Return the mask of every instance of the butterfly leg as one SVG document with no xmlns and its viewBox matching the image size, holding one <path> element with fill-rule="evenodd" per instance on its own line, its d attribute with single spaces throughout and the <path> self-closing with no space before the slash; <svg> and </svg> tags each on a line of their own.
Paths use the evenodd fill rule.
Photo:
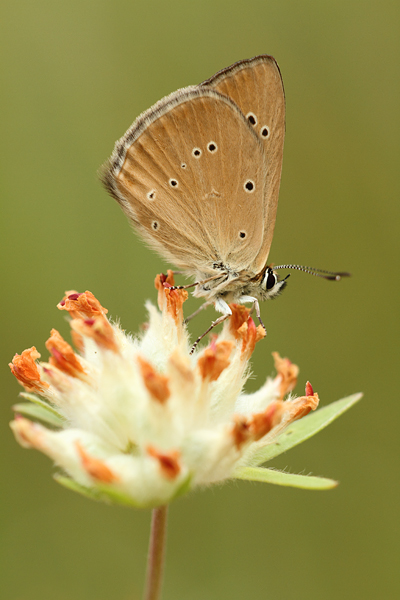
<svg viewBox="0 0 400 600">
<path fill-rule="evenodd" d="M 170 288 L 171 290 L 186 289 L 200 285 L 207 283 L 216 279 L 220 278 L 225 274 L 221 274 L 219 273 L 217 274 L 201 281 L 197 281 L 193 283 L 182 286 L 182 285 L 177 286 L 173 286 Z"/>
<path fill-rule="evenodd" d="M 184 322 L 186 324 L 193 318 L 203 310 L 213 303 L 210 301 L 206 301 L 194 312 L 185 319 Z"/>
<path fill-rule="evenodd" d="M 266 328 L 261 318 L 260 307 L 259 303 L 257 299 L 257 298 L 250 296 L 243 296 L 239 298 L 239 302 L 242 303 L 253 303 L 252 310 L 255 309 L 257 318 L 264 329 L 266 332 Z"/>
<path fill-rule="evenodd" d="M 190 351 L 190 354 L 193 354 L 194 351 L 199 342 L 215 327 L 224 321 L 233 314 L 229 306 L 225 301 L 221 299 L 217 299 L 215 303 L 215 307 L 218 311 L 223 313 L 219 318 L 214 321 L 211 325 L 202 335 L 197 338 Z"/>
</svg>

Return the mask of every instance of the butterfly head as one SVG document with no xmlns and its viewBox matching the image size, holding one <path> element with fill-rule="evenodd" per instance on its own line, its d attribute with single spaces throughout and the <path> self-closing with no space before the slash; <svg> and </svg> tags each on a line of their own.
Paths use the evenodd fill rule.
<svg viewBox="0 0 400 600">
<path fill-rule="evenodd" d="M 272 268 L 266 265 L 266 268 L 261 279 L 259 281 L 260 295 L 263 300 L 270 299 L 274 298 L 281 294 L 283 290 L 286 286 L 289 275 L 287 275 L 284 279 L 280 280 L 278 276 Z"/>
</svg>

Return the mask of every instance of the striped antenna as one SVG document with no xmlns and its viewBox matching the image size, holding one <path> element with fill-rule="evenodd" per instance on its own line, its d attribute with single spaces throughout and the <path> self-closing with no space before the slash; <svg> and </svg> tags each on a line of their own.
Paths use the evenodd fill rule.
<svg viewBox="0 0 400 600">
<path fill-rule="evenodd" d="M 343 277 L 347 277 L 352 276 L 347 272 L 334 272 L 318 269 L 311 267 L 304 266 L 298 265 L 286 264 L 288 265 L 281 265 L 273 266 L 272 268 L 274 271 L 278 269 L 290 269 L 299 270 L 312 275 L 330 280 L 339 281 Z"/>
</svg>

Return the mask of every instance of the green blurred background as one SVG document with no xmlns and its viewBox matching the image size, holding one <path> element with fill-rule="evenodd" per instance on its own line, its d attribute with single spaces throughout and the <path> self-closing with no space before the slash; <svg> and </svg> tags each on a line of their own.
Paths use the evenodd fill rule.
<svg viewBox="0 0 400 600">
<path fill-rule="evenodd" d="M 276 350 L 300 365 L 299 394 L 308 378 L 325 404 L 357 391 L 365 392 L 364 400 L 323 433 L 273 462 L 276 467 L 340 479 L 340 486 L 331 492 L 313 492 L 241 482 L 190 495 L 171 505 L 164 600 L 280 599 L 286 600 L 398 598 L 399 540 L 398 368 L 399 230 L 399 3 L 394 1 L 217 1 L 90 0 L 9 2 L 3 3 L 1 42 L 3 75 L 1 118 L 3 154 L 1 164 L 2 337 L 1 358 L 2 385 L 1 422 L 0 598 L 7 600 L 132 600 L 142 596 L 150 513 L 97 505 L 61 488 L 51 478 L 52 466 L 46 457 L 18 447 L 9 431 L 10 407 L 21 390 L 6 366 L 13 354 L 35 344 L 46 359 L 44 343 L 52 326 L 68 336 L 68 327 L 55 306 L 66 289 L 91 290 L 127 330 L 135 331 L 145 318 L 144 299 L 155 298 L 152 280 L 166 265 L 135 238 L 117 204 L 101 188 L 95 172 L 112 151 L 113 145 L 139 113 L 176 88 L 198 83 L 232 62 L 262 53 L 275 55 L 283 74 L 287 99 L 287 132 L 281 193 L 271 260 L 351 271 L 354 277 L 335 284 L 294 272 L 282 298 L 261 307 L 269 336 L 256 348 L 248 389 L 255 390 L 274 369 L 270 352 Z M 201 332 L 213 314 L 212 309 L 190 325 L 194 336 Z"/>
</svg>

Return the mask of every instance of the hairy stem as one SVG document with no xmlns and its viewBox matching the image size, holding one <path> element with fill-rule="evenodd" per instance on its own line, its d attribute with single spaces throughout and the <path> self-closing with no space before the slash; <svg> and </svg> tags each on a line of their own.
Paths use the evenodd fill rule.
<svg viewBox="0 0 400 600">
<path fill-rule="evenodd" d="M 164 506 L 153 509 L 152 514 L 151 529 L 147 566 L 146 587 L 144 600 L 160 600 L 164 565 L 166 538 L 167 512 L 167 506 Z"/>
</svg>

